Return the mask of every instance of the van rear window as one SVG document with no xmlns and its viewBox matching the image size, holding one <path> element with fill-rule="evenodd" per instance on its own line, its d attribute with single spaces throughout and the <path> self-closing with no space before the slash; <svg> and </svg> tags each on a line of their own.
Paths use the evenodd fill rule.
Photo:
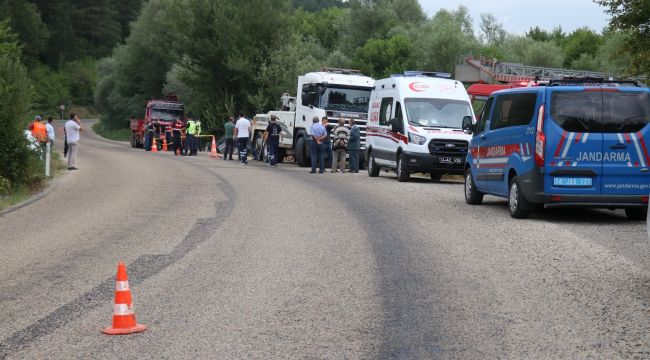
<svg viewBox="0 0 650 360">
<path fill-rule="evenodd" d="M 650 98 L 647 92 L 626 92 L 622 91 L 610 92 L 592 92 L 572 91 L 568 92 L 554 91 L 551 97 L 551 119 L 565 130 L 572 132 L 605 132 L 609 133 L 628 132 L 637 132 L 648 124 L 650 113 Z"/>
</svg>

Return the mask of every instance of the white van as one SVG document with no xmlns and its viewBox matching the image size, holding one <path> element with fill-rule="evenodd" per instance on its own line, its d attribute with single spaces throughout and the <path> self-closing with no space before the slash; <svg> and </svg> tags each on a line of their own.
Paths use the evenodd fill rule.
<svg viewBox="0 0 650 360">
<path fill-rule="evenodd" d="M 463 174 L 465 159 L 471 137 L 462 130 L 463 118 L 468 117 L 475 118 L 469 97 L 462 83 L 451 79 L 451 75 L 446 73 L 409 71 L 386 79 L 377 80 L 371 95 L 368 119 L 366 155 L 368 160 L 368 173 L 370 177 L 377 177 L 382 167 L 396 169 L 398 181 L 408 181 L 411 173 L 425 173 L 430 175 L 433 180 L 438 180 L 444 174 Z"/>
</svg>

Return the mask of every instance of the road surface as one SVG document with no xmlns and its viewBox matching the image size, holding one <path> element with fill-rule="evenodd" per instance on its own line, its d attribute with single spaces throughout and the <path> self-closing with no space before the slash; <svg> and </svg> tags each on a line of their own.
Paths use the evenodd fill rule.
<svg viewBox="0 0 650 360">
<path fill-rule="evenodd" d="M 503 200 L 488 197 L 484 206 L 465 205 L 462 184 L 454 182 L 433 183 L 425 179 L 400 184 L 391 172 L 372 179 L 363 173 L 313 175 L 289 163 L 272 170 L 253 161 L 249 166 L 207 157 L 182 158 L 166 153 L 153 154 L 83 133 L 77 171 L 67 173 L 46 197 L 0 217 L 0 358 L 122 359 L 133 358 L 168 359 L 302 358 L 329 359 L 642 358 L 650 358 L 650 297 L 649 246 L 644 223 L 629 222 L 621 212 L 586 210 L 546 210 L 527 220 L 511 220 Z M 110 337 L 99 332 L 111 322 L 115 267 L 120 259 L 127 264 L 137 317 L 150 329 L 137 335 Z"/>
</svg>

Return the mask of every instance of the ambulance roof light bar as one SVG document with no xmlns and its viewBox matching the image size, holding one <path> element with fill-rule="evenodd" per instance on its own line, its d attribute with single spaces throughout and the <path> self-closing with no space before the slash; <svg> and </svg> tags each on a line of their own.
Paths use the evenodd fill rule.
<svg viewBox="0 0 650 360">
<path fill-rule="evenodd" d="M 416 71 L 404 71 L 404 73 L 402 74 L 394 74 L 390 76 L 393 77 L 434 77 L 438 78 L 451 79 L 451 75 L 450 73 L 438 72 Z"/>
</svg>

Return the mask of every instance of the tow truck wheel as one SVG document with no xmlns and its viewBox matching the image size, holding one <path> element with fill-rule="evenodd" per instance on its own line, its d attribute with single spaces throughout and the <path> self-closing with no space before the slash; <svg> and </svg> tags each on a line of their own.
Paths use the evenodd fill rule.
<svg viewBox="0 0 650 360">
<path fill-rule="evenodd" d="M 397 170 L 396 168 L 397 173 L 397 177 L 399 182 L 406 182 L 410 180 L 410 170 L 408 167 L 406 156 L 402 153 L 401 152 L 397 159 Z"/>
<path fill-rule="evenodd" d="M 374 156 L 371 151 L 369 155 L 368 165 L 367 168 L 369 177 L 378 177 L 380 172 L 380 168 L 376 163 L 374 157 Z"/>
<path fill-rule="evenodd" d="M 264 161 L 264 143 L 261 132 L 257 132 L 255 135 L 254 142 L 254 157 L 260 161 Z"/>
<path fill-rule="evenodd" d="M 510 215 L 514 218 L 521 219 L 530 217 L 530 206 L 528 202 L 521 191 L 519 181 L 516 175 L 511 181 L 510 187 L 509 198 L 509 204 L 508 204 Z"/>
<path fill-rule="evenodd" d="M 306 151 L 305 146 L 305 141 L 304 137 L 300 136 L 296 141 L 295 150 L 295 158 L 296 162 L 300 167 L 304 167 L 308 166 L 308 164 L 305 151 Z"/>
<path fill-rule="evenodd" d="M 646 219 L 648 209 L 639 207 L 640 208 L 626 208 L 625 211 L 627 218 L 632 221 L 641 221 Z"/>
<path fill-rule="evenodd" d="M 468 169 L 465 174 L 465 199 L 467 204 L 474 205 L 480 205 L 483 200 L 484 194 L 477 190 L 471 174 L 471 170 Z"/>
</svg>

